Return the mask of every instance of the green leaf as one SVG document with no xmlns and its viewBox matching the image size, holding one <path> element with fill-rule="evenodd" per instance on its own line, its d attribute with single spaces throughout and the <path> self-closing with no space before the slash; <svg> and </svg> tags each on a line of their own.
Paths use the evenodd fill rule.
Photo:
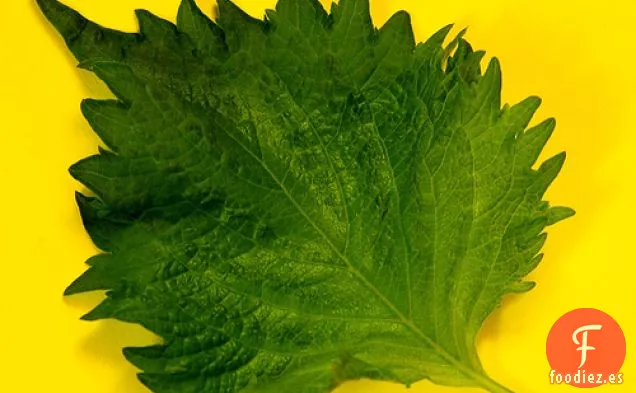
<svg viewBox="0 0 636 393">
<path fill-rule="evenodd" d="M 474 341 L 484 321 L 508 293 L 528 292 L 535 284 L 523 280 L 540 262 L 546 227 L 574 214 L 571 209 L 551 206 L 541 198 L 560 170 L 565 157 L 563 153 L 533 168 L 555 125 L 552 119 L 526 129 L 541 101 L 533 96 L 513 106 L 501 106 L 501 70 L 496 58 L 481 72 L 482 51 L 474 51 L 462 34 L 444 46 L 450 25 L 423 43 L 415 44 L 408 14 L 399 12 L 378 30 L 371 21 L 368 0 L 341 0 L 328 14 L 316 0 L 282 0 L 260 20 L 253 19 L 228 0 L 220 0 L 218 24 L 207 18 L 191 0 L 182 1 L 176 26 L 145 11 L 137 11 L 140 33 L 124 33 L 102 27 L 55 0 L 37 0 L 40 7 L 83 67 L 96 73 L 114 92 L 116 100 L 84 100 L 82 112 L 107 148 L 73 165 L 70 173 L 95 195 L 77 197 L 85 228 L 103 253 L 88 260 L 89 269 L 66 289 L 68 294 L 107 289 L 107 299 L 83 318 L 89 320 L 112 318 L 142 325 L 162 337 L 162 345 L 124 350 L 127 359 L 142 370 L 140 380 L 156 393 L 328 392 L 345 381 L 366 378 L 409 384 L 425 379 L 444 385 L 479 387 L 492 392 L 510 392 L 489 378 L 481 366 Z"/>
</svg>

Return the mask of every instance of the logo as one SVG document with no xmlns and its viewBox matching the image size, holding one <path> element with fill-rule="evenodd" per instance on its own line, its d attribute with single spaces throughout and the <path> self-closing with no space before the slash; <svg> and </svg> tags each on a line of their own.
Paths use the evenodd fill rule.
<svg viewBox="0 0 636 393">
<path fill-rule="evenodd" d="M 549 332 L 546 345 L 546 353 L 551 369 L 549 377 L 551 384 L 560 384 L 565 383 L 575 387 L 586 388 L 594 387 L 606 384 L 623 384 L 623 376 L 620 371 L 626 357 L 626 343 L 623 331 L 619 325 L 611 316 L 600 310 L 589 308 L 582 308 L 568 312 L 556 321 Z"/>
</svg>

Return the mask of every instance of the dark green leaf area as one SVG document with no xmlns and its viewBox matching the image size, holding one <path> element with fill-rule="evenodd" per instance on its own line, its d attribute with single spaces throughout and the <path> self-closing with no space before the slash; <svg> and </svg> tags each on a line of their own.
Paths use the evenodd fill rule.
<svg viewBox="0 0 636 393">
<path fill-rule="evenodd" d="M 109 297 L 83 318 L 90 320 L 113 318 L 142 325 L 162 337 L 162 345 L 124 350 L 128 360 L 141 369 L 140 380 L 156 393 L 328 392 L 345 381 L 366 378 L 409 384 L 425 379 L 452 386 L 476 386 L 496 393 L 509 391 L 487 377 L 476 354 L 475 338 L 484 321 L 507 293 L 528 291 L 534 285 L 523 280 L 540 262 L 545 228 L 573 214 L 569 208 L 551 207 L 542 197 L 564 163 L 564 153 L 534 166 L 556 123 L 550 119 L 528 128 L 541 100 L 533 96 L 513 106 L 501 105 L 501 72 L 496 58 L 481 72 L 482 51 L 474 51 L 461 34 L 445 45 L 450 26 L 441 30 L 425 42 L 416 45 L 408 13 L 398 12 L 380 29 L 372 24 L 368 0 L 342 0 L 328 12 L 315 0 L 282 0 L 260 20 L 253 19 L 228 0 L 219 0 L 219 20 L 212 21 L 190 0 L 182 2 L 175 25 L 144 11 L 138 11 L 139 33 L 126 33 L 102 27 L 55 0 L 37 0 L 43 12 L 60 33 L 81 66 L 93 72 L 111 88 L 116 100 L 84 100 L 81 110 L 106 147 L 72 166 L 71 174 L 92 191 L 91 196 L 77 195 L 85 228 L 103 253 L 88 260 L 90 268 L 67 289 L 67 294 L 106 289 Z"/>
</svg>

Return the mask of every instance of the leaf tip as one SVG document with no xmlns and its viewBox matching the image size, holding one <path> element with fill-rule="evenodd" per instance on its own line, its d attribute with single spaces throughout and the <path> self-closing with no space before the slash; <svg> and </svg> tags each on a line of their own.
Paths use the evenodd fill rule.
<svg viewBox="0 0 636 393">
<path fill-rule="evenodd" d="M 84 321 L 94 321 L 111 318 L 113 317 L 113 311 L 110 309 L 108 299 L 106 299 L 101 303 L 93 309 L 87 313 L 81 316 L 80 319 Z"/>
<path fill-rule="evenodd" d="M 95 197 L 89 197 L 78 191 L 75 191 L 74 195 L 76 203 L 80 208 L 88 204 L 95 199 L 93 198 Z"/>
<path fill-rule="evenodd" d="M 546 191 L 549 186 L 556 178 L 561 171 L 566 159 L 567 153 L 564 151 L 553 156 L 542 163 L 537 171 L 538 177 L 535 184 L 538 189 L 542 195 Z"/>
<path fill-rule="evenodd" d="M 83 32 L 89 21 L 76 11 L 60 2 L 56 0 L 36 0 L 38 7 L 46 18 L 67 42 L 71 42 Z"/>
<path fill-rule="evenodd" d="M 526 98 L 525 101 L 529 106 L 533 107 L 534 110 L 538 109 L 541 105 L 543 101 L 541 97 L 537 95 L 531 95 Z"/>
<path fill-rule="evenodd" d="M 63 10 L 69 8 L 56 0 L 35 0 L 38 7 L 47 18 L 47 19 L 57 11 Z"/>
<path fill-rule="evenodd" d="M 497 75 L 501 75 L 501 64 L 499 59 L 495 56 L 493 56 L 490 60 L 487 67 L 486 74 L 493 73 L 491 74 Z"/>
<path fill-rule="evenodd" d="M 131 347 L 125 347 L 121 349 L 122 353 L 122 354 L 126 360 L 127 360 L 131 363 L 135 364 L 134 359 L 136 355 L 135 350 L 135 348 Z"/>
<path fill-rule="evenodd" d="M 551 207 L 548 211 L 548 220 L 547 225 L 550 226 L 576 215 L 576 211 L 571 208 L 563 206 L 557 206 Z"/>
<path fill-rule="evenodd" d="M 562 151 L 551 158 L 550 160 L 554 160 L 555 164 L 561 165 L 565 162 L 567 157 L 567 153 L 566 151 Z"/>
<path fill-rule="evenodd" d="M 556 118 L 554 117 L 549 117 L 543 121 L 545 127 L 549 129 L 553 130 L 556 128 L 557 122 Z"/>
<path fill-rule="evenodd" d="M 96 321 L 102 318 L 96 317 L 92 311 L 85 314 L 80 317 L 80 320 L 85 321 Z"/>
<path fill-rule="evenodd" d="M 142 384 L 150 389 L 152 389 L 154 379 L 150 376 L 145 373 L 138 373 L 137 376 L 137 378 L 140 382 Z"/>
<path fill-rule="evenodd" d="M 92 290 L 92 288 L 87 287 L 85 278 L 87 274 L 84 274 L 72 282 L 64 291 L 64 296 L 69 296 L 88 292 Z"/>
<path fill-rule="evenodd" d="M 405 10 L 398 10 L 392 15 L 390 19 L 396 19 L 403 22 L 408 22 L 410 23 L 412 19 L 410 13 Z"/>
<path fill-rule="evenodd" d="M 63 294 L 63 296 L 71 296 L 77 294 L 82 292 L 80 291 L 78 291 L 75 284 L 77 280 L 76 280 L 64 289 Z"/>
<path fill-rule="evenodd" d="M 511 283 L 507 288 L 509 293 L 524 293 L 528 292 L 532 290 L 536 287 L 536 282 L 534 281 L 516 281 L 518 282 Z"/>
<path fill-rule="evenodd" d="M 178 10 L 178 15 L 182 15 L 194 13 L 194 12 L 199 13 L 200 9 L 196 3 L 195 0 L 181 0 Z"/>
<path fill-rule="evenodd" d="M 133 11 L 137 19 L 141 19 L 148 18 L 153 16 L 151 12 L 145 9 L 137 8 L 133 10 Z"/>
<path fill-rule="evenodd" d="M 84 161 L 85 160 L 81 160 L 71 165 L 68 169 L 69 174 L 75 179 L 77 180 L 81 173 L 81 171 L 80 167 Z"/>
</svg>

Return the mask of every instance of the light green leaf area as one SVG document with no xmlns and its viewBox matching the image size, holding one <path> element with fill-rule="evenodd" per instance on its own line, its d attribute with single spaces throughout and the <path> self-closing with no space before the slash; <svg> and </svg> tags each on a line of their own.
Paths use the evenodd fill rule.
<svg viewBox="0 0 636 393">
<path fill-rule="evenodd" d="M 510 391 L 488 378 L 475 350 L 475 338 L 484 321 L 507 293 L 528 291 L 534 285 L 523 280 L 540 262 L 545 227 L 574 214 L 569 208 L 553 208 L 541 199 L 565 161 L 563 153 L 533 168 L 556 123 L 550 119 L 526 129 L 541 101 L 533 96 L 513 106 L 502 106 L 500 65 L 494 58 L 482 74 L 480 66 L 484 52 L 474 51 L 461 35 L 445 46 L 448 26 L 422 44 L 415 43 L 408 13 L 398 13 L 377 30 L 370 17 L 368 0 L 342 0 L 327 13 L 316 0 L 280 0 L 263 21 L 254 19 L 227 0 L 219 0 L 219 19 L 214 23 L 189 0 L 182 1 L 176 26 L 145 11 L 137 11 L 140 33 L 125 33 L 101 27 L 55 0 L 38 0 L 40 8 L 61 34 L 81 66 L 97 74 L 117 96 L 116 100 L 84 100 L 81 111 L 107 147 L 72 166 L 71 174 L 92 191 L 92 196 L 77 195 L 85 228 L 103 253 L 89 259 L 90 268 L 66 289 L 68 294 L 107 289 L 107 299 L 83 318 L 89 320 L 111 318 L 139 324 L 162 337 L 162 345 L 124 349 L 127 359 L 142 370 L 140 380 L 156 393 L 202 393 L 269 392 L 324 393 L 349 380 L 368 378 L 410 385 L 425 378 L 444 385 L 481 387 L 492 392 Z"/>
</svg>

